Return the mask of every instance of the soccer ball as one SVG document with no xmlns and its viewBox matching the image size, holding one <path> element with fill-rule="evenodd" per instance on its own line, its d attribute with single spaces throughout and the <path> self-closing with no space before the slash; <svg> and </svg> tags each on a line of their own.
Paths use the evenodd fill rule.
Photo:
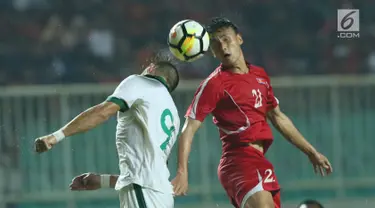
<svg viewBox="0 0 375 208">
<path fill-rule="evenodd" d="M 209 36 L 205 28 L 199 23 L 193 20 L 187 19 L 179 22 L 174 25 L 171 29 L 168 38 L 168 42 L 169 48 L 172 54 L 178 59 L 182 61 L 191 62 L 196 60 L 203 56 L 206 51 L 208 50 L 210 41 Z"/>
</svg>

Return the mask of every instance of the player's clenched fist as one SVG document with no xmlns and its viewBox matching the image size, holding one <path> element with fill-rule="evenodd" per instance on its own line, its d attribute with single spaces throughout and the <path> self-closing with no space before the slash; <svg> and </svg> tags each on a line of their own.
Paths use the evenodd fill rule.
<svg viewBox="0 0 375 208">
<path fill-rule="evenodd" d="M 57 142 L 56 137 L 52 135 L 48 135 L 36 139 L 34 143 L 35 151 L 39 153 L 41 153 L 47 151 L 53 147 Z"/>
<path fill-rule="evenodd" d="M 188 190 L 188 174 L 186 173 L 178 173 L 175 178 L 171 182 L 173 186 L 174 194 L 176 196 L 186 195 Z"/>
<path fill-rule="evenodd" d="M 96 190 L 100 188 L 101 188 L 101 179 L 100 175 L 92 173 L 87 173 L 74 177 L 70 185 L 70 190 L 76 191 L 85 190 Z"/>
</svg>

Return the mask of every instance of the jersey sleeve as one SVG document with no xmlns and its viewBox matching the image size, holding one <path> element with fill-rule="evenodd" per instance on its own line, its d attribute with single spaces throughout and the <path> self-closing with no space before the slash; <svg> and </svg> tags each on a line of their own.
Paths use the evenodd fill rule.
<svg viewBox="0 0 375 208">
<path fill-rule="evenodd" d="M 271 110 L 275 108 L 279 105 L 279 101 L 274 94 L 274 93 L 270 80 L 269 76 L 268 78 L 268 88 L 267 105 L 267 111 Z"/>
<path fill-rule="evenodd" d="M 123 112 L 129 109 L 136 100 L 142 97 L 142 94 L 143 90 L 139 90 L 142 88 L 142 83 L 140 79 L 139 81 L 140 78 L 135 75 L 132 75 L 127 78 L 120 83 L 115 90 L 112 95 L 109 96 L 106 101 L 111 102 L 116 104 L 120 107 L 120 111 Z"/>
<path fill-rule="evenodd" d="M 213 80 L 208 79 L 201 83 L 201 84 L 195 93 L 194 98 L 187 111 L 184 117 L 188 117 L 203 122 L 206 116 L 212 112 L 215 109 L 218 102 L 222 96 L 223 93 L 221 89 L 223 89 Z"/>
</svg>

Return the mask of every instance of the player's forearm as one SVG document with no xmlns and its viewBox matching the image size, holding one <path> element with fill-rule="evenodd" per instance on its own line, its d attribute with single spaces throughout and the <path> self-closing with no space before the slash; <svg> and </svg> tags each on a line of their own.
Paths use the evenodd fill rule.
<svg viewBox="0 0 375 208">
<path fill-rule="evenodd" d="M 88 109 L 80 114 L 65 126 L 61 129 L 66 137 L 70 136 L 87 131 L 94 128 L 107 120 L 110 117 L 102 113 L 102 104 L 100 104 L 95 106 Z"/>
<path fill-rule="evenodd" d="M 178 150 L 178 168 L 177 172 L 180 173 L 188 173 L 188 160 L 191 149 L 193 138 L 195 134 L 202 124 L 201 121 L 192 119 L 191 118 L 187 118 L 183 127 L 182 130 L 181 134 L 178 141 L 179 141 Z"/>
<path fill-rule="evenodd" d="M 187 173 L 188 171 L 188 160 L 191 149 L 192 142 L 193 138 L 193 135 L 191 135 L 187 132 L 186 134 L 182 133 L 179 139 L 178 150 L 178 167 L 177 172 L 180 173 Z"/>
<path fill-rule="evenodd" d="M 308 155 L 314 154 L 316 151 L 314 147 L 307 141 L 294 125 L 292 121 L 284 114 L 277 116 L 273 119 L 271 119 L 272 122 L 275 127 L 287 140 L 298 148 L 303 152 Z"/>
</svg>

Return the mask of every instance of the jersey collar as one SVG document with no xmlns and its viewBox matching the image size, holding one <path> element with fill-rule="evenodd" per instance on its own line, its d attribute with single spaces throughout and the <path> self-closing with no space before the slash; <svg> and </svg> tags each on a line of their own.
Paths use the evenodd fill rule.
<svg viewBox="0 0 375 208">
<path fill-rule="evenodd" d="M 156 76 L 148 74 L 147 74 L 143 76 L 150 78 L 155 79 L 160 82 L 166 87 L 169 92 L 170 92 L 170 90 L 165 79 L 164 78 L 160 76 Z"/>
</svg>

